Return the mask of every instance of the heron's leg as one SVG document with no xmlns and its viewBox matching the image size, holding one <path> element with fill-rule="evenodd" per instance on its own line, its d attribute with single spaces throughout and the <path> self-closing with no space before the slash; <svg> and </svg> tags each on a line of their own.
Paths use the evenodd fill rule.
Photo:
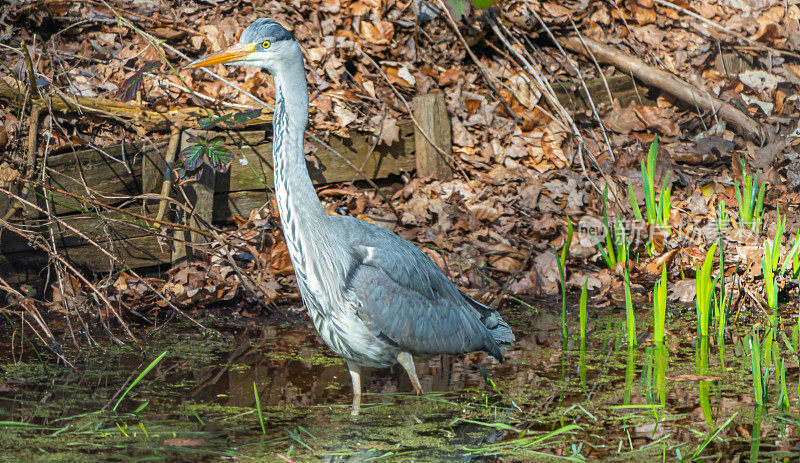
<svg viewBox="0 0 800 463">
<path fill-rule="evenodd" d="M 415 368 L 414 362 L 412 356 L 407 352 L 402 352 L 397 355 L 397 359 L 401 366 L 405 369 L 408 374 L 412 384 L 417 394 L 421 395 L 423 392 L 421 385 L 416 373 Z"/>
<path fill-rule="evenodd" d="M 361 369 L 359 365 L 347 359 L 347 365 L 351 376 L 353 391 L 353 407 L 351 415 L 356 416 L 359 414 L 361 402 Z"/>
</svg>

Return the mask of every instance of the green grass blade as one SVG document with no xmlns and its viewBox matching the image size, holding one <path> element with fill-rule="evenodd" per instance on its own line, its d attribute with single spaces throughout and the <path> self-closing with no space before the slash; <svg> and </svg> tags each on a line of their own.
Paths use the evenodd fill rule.
<svg viewBox="0 0 800 463">
<path fill-rule="evenodd" d="M 731 423 L 738 413 L 737 410 L 728 420 L 720 426 L 715 429 L 701 444 L 695 451 L 690 460 L 694 461 L 699 455 L 708 445 L 714 439 L 718 436 L 721 431 L 727 427 Z"/>
<path fill-rule="evenodd" d="M 260 399 L 257 388 L 256 382 L 254 380 L 253 384 L 253 388 L 255 401 L 262 433 L 263 437 L 266 435 L 266 431 Z"/>
<path fill-rule="evenodd" d="M 628 345 L 633 346 L 637 344 L 635 321 L 635 316 L 632 302 L 630 284 L 629 271 L 626 265 L 623 273 L 624 279 L 624 286 L 626 309 L 626 317 L 627 331 Z"/>
<path fill-rule="evenodd" d="M 749 340 L 751 355 L 751 367 L 755 401 L 756 405 L 763 405 L 763 399 L 762 374 L 761 366 L 760 341 L 756 328 L 753 328 L 752 334 Z"/>
<path fill-rule="evenodd" d="M 655 282 L 654 303 L 654 340 L 657 345 L 663 343 L 665 327 L 666 308 L 667 288 L 667 280 L 666 263 L 662 268 L 662 276 L 660 282 Z"/>
<path fill-rule="evenodd" d="M 573 228 L 570 217 L 567 217 L 568 234 L 563 248 L 562 248 L 558 262 L 558 267 L 562 293 L 562 339 L 566 341 L 568 334 L 566 316 L 566 273 L 565 268 L 566 260 L 573 235 Z"/>
<path fill-rule="evenodd" d="M 127 395 L 147 374 L 151 370 L 160 362 L 167 353 L 167 351 L 164 351 L 143 370 L 137 377 L 128 387 L 112 408 L 112 411 L 116 411 L 116 410 L 122 401 Z"/>
<path fill-rule="evenodd" d="M 41 426 L 36 424 L 23 422 L 7 421 L 0 421 L 0 428 L 6 427 L 9 428 L 37 428 Z"/>
<path fill-rule="evenodd" d="M 581 291 L 579 306 L 580 339 L 585 339 L 586 337 L 587 319 L 588 321 L 587 310 L 588 288 L 588 277 L 587 277 Z"/>
<path fill-rule="evenodd" d="M 634 216 L 637 221 L 642 221 L 643 219 L 642 215 L 640 210 L 631 184 L 629 182 L 628 187 L 628 192 L 631 203 L 632 211 L 633 209 Z"/>
<path fill-rule="evenodd" d="M 700 336 L 708 336 L 708 330 L 710 311 L 710 306 L 713 287 L 714 286 L 711 277 L 711 273 L 713 266 L 714 255 L 717 245 L 715 241 L 707 252 L 702 265 L 696 277 L 696 300 L 698 316 L 699 332 Z"/>
</svg>

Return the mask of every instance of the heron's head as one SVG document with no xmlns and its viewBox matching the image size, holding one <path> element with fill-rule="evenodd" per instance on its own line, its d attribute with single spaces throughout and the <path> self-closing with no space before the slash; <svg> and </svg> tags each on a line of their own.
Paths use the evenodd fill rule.
<svg viewBox="0 0 800 463">
<path fill-rule="evenodd" d="M 196 60 L 186 66 L 192 68 L 208 66 L 216 64 L 237 65 L 244 65 L 262 67 L 272 73 L 274 69 L 283 62 L 290 60 L 296 60 L 298 56 L 302 56 L 300 50 L 299 45 L 292 34 L 277 21 L 270 19 L 261 18 L 250 24 L 242 33 L 239 42 L 222 51 Z"/>
</svg>

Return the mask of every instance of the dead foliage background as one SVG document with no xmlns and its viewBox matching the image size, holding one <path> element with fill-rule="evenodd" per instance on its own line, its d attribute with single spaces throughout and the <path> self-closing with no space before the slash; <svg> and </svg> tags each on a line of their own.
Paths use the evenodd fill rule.
<svg viewBox="0 0 800 463">
<path fill-rule="evenodd" d="M 130 324 L 155 324 L 172 314 L 191 315 L 214 307 L 245 319 L 265 307 L 282 312 L 300 306 L 291 265 L 270 203 L 231 224 L 207 224 L 203 229 L 213 240 L 197 260 L 172 269 L 131 269 L 108 248 L 113 273 L 75 267 L 48 235 L 48 225 L 60 220 L 49 208 L 37 210 L 33 197 L 45 194 L 48 155 L 136 140 L 155 143 L 169 139 L 171 127 L 189 128 L 198 122 L 180 111 L 188 107 L 242 110 L 274 103 L 274 86 L 266 73 L 254 68 L 180 69 L 188 60 L 233 44 L 243 29 L 257 17 L 273 17 L 288 25 L 304 48 L 312 110 L 309 133 L 322 139 L 361 131 L 373 134 L 373 143 L 391 144 L 399 139 L 398 123 L 409 118 L 413 96 L 442 91 L 452 122 L 455 180 L 444 181 L 407 175 L 376 187 L 362 183 L 321 186 L 319 192 L 328 211 L 382 224 L 417 244 L 467 292 L 493 304 L 511 303 L 537 307 L 536 298 L 557 294 L 556 248 L 563 246 L 567 216 L 577 226 L 568 264 L 570 289 L 588 281 L 593 306 L 618 305 L 622 299 L 621 267 L 605 268 L 591 232 L 602 231 L 602 192 L 608 190 L 611 221 L 619 214 L 631 233 L 639 233 L 640 258 L 631 268 L 639 304 L 646 304 L 647 288 L 668 264 L 671 298 L 692 303 L 694 270 L 712 239 L 718 202 L 725 203 L 733 219 L 725 239 L 732 297 L 742 315 L 760 317 L 761 289 L 747 287 L 761 277 L 762 237 L 774 234 L 776 207 L 788 217 L 784 247 L 797 230 L 798 151 L 798 89 L 800 85 L 800 8 L 796 2 L 709 1 L 561 2 L 501 1 L 488 10 L 467 9 L 464 17 L 454 14 L 456 2 L 375 0 L 235 1 L 53 1 L 7 3 L 0 16 L 0 99 L 0 192 L 5 196 L 0 241 L 10 235 L 24 236 L 32 247 L 49 256 L 48 266 L 31 270 L 26 281 L 0 274 L 6 317 L 17 317 L 47 344 L 92 342 L 97 333 L 133 338 Z M 639 163 L 656 133 L 659 137 L 657 179 L 667 176 L 673 190 L 672 233 L 649 258 L 642 250 L 649 231 L 633 228 L 628 184 L 640 200 L 643 196 Z M 738 223 L 733 181 L 741 182 L 743 165 L 768 183 L 763 230 L 758 235 Z M 112 221 L 110 202 L 85 185 L 85 210 Z M 166 240 L 174 226 L 168 213 L 161 221 L 141 221 Z M 138 205 L 154 198 L 126 197 L 112 200 Z"/>
</svg>

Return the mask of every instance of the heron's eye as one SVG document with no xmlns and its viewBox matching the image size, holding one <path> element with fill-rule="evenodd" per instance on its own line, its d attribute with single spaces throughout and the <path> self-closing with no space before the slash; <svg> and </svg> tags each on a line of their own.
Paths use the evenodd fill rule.
<svg viewBox="0 0 800 463">
<path fill-rule="evenodd" d="M 262 48 L 266 49 L 270 47 L 271 43 L 268 39 L 261 44 Z"/>
</svg>

